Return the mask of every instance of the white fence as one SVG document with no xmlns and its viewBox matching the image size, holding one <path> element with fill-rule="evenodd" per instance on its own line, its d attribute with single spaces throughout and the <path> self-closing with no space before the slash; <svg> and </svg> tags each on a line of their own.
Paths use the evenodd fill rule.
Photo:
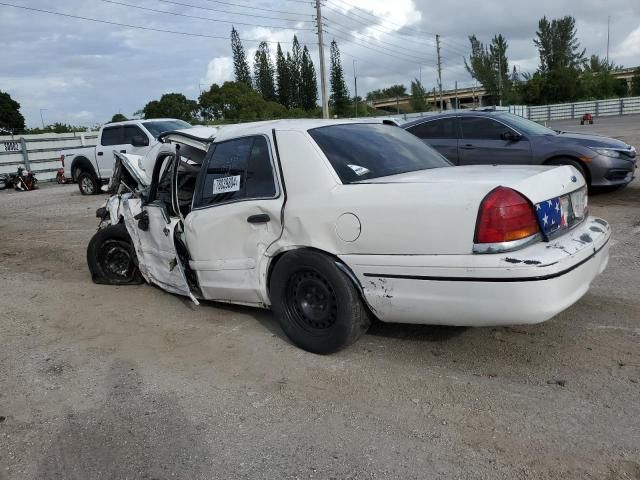
<svg viewBox="0 0 640 480">
<path fill-rule="evenodd" d="M 640 97 L 627 97 L 617 99 L 599 100 L 540 106 L 533 106 L 527 107 L 527 114 L 523 116 L 531 120 L 540 122 L 565 119 L 578 119 L 587 112 L 596 117 L 625 115 L 632 114 L 640 114 Z"/>
<path fill-rule="evenodd" d="M 97 141 L 97 132 L 86 132 L 82 133 L 46 134 L 17 136 L 0 136 L 0 174 L 15 172 L 20 164 L 36 173 L 36 177 L 41 181 L 55 180 L 57 170 L 62 166 L 60 160 L 61 151 L 95 145 Z"/>
</svg>

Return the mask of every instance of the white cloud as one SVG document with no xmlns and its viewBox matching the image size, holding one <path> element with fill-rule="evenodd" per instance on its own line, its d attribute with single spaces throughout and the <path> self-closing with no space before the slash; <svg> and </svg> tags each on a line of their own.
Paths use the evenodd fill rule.
<svg viewBox="0 0 640 480">
<path fill-rule="evenodd" d="M 640 27 L 638 27 L 629 34 L 626 38 L 613 52 L 614 57 L 627 58 L 640 57 Z"/>
<path fill-rule="evenodd" d="M 221 84 L 227 81 L 233 80 L 233 62 L 231 57 L 217 57 L 210 61 L 208 65 L 205 77 L 201 82 L 210 85 L 214 83 Z"/>
</svg>

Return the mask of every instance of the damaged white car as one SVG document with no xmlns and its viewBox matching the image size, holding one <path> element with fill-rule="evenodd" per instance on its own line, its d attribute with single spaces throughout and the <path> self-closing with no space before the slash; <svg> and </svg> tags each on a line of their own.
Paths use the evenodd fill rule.
<svg viewBox="0 0 640 480">
<path fill-rule="evenodd" d="M 173 293 L 201 299 L 272 308 L 289 338 L 301 348 L 318 353 L 336 352 L 354 342 L 366 331 L 373 317 L 385 322 L 478 326 L 535 323 L 547 320 L 576 302 L 607 264 L 611 229 L 606 221 L 589 216 L 584 178 L 572 166 L 453 166 L 439 154 L 403 129 L 377 122 L 286 120 L 209 128 L 203 127 L 165 134 L 146 158 L 119 154 L 112 187 L 116 192 L 98 213 L 102 221 L 88 248 L 88 263 L 95 282 L 117 284 L 146 281 Z"/>
</svg>

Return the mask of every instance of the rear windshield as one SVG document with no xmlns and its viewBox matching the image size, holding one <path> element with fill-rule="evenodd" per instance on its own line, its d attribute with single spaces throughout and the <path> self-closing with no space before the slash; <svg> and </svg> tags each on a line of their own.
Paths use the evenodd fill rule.
<svg viewBox="0 0 640 480">
<path fill-rule="evenodd" d="M 312 129 L 308 132 L 325 154 L 343 183 L 349 183 L 420 170 L 451 166 L 450 162 L 437 152 L 413 135 L 400 128 L 382 124 L 341 124 Z"/>
<path fill-rule="evenodd" d="M 163 121 L 143 122 L 144 127 L 156 138 L 163 133 L 176 130 L 184 129 L 193 127 L 188 123 L 181 120 L 166 120 L 168 121 Z"/>
</svg>

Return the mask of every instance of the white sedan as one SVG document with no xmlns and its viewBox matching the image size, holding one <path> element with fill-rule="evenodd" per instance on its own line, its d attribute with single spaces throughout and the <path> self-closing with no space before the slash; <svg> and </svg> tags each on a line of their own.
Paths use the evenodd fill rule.
<svg viewBox="0 0 640 480">
<path fill-rule="evenodd" d="M 402 129 L 380 122 L 284 120 L 209 128 L 203 127 L 165 134 L 145 158 L 119 154 L 112 186 L 116 192 L 98 213 L 103 221 L 88 247 L 88 262 L 94 281 L 113 285 L 146 281 L 174 293 L 200 299 L 272 308 L 289 338 L 301 348 L 318 353 L 336 352 L 354 342 L 366 331 L 373 316 L 384 322 L 477 326 L 538 323 L 548 319 L 572 305 L 586 293 L 593 279 L 606 268 L 611 230 L 607 221 L 589 216 L 584 178 L 572 166 L 454 166 L 431 148 Z"/>
</svg>

